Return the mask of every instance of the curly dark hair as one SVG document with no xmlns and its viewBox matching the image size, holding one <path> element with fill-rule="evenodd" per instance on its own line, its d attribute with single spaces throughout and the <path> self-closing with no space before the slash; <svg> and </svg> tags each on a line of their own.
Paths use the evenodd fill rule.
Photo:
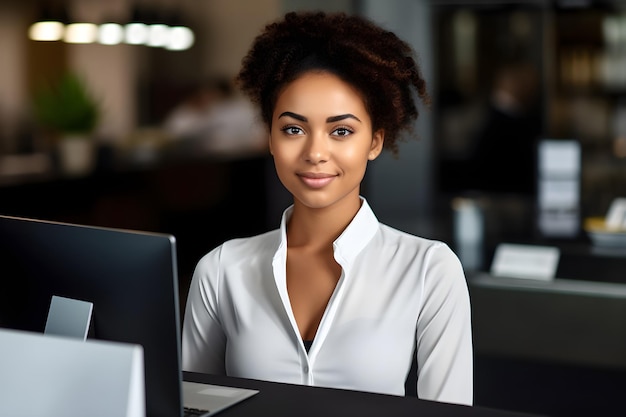
<svg viewBox="0 0 626 417">
<path fill-rule="evenodd" d="M 430 101 L 426 86 L 412 48 L 393 33 L 382 28 L 363 17 L 341 13 L 328 14 L 323 12 L 289 12 L 282 20 L 267 25 L 254 41 L 250 50 L 242 61 L 242 67 L 236 78 L 237 85 L 261 108 L 261 115 L 267 126 L 271 128 L 272 114 L 279 93 L 289 83 L 305 72 L 312 71 L 329 71 L 355 87 L 362 93 L 366 108 L 372 120 L 372 130 L 385 129 L 384 147 L 397 155 L 399 133 L 403 130 L 411 130 L 412 123 L 418 116 L 414 91 L 426 106 Z"/>
</svg>

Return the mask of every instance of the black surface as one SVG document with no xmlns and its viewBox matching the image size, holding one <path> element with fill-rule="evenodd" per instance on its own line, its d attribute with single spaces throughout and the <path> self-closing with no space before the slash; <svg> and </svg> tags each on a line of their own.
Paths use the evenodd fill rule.
<svg viewBox="0 0 626 417">
<path fill-rule="evenodd" d="M 577 245 L 569 245 L 561 247 L 561 254 L 558 267 L 556 273 L 556 278 L 592 281 L 622 283 L 626 283 L 626 249 L 622 248 L 609 248 L 595 247 L 592 245 L 579 244 Z"/>
<path fill-rule="evenodd" d="M 491 355 L 475 355 L 475 404 L 483 406 L 506 409 L 512 409 L 554 417 L 583 417 L 592 416 L 613 417 L 626 416 L 626 404 L 623 399 L 626 388 L 626 370 L 585 366 L 577 366 L 569 364 Z"/>
<path fill-rule="evenodd" d="M 404 397 L 336 389 L 288 384 L 184 372 L 183 376 L 185 380 L 206 383 L 260 390 L 258 394 L 221 412 L 219 417 L 292 416 L 304 417 L 311 416 L 340 417 L 355 416 L 378 416 L 391 417 L 400 416 L 459 417 L 479 416 L 484 417 L 518 417 L 530 415 L 482 407 L 473 407 L 420 400 L 414 397 Z"/>
</svg>

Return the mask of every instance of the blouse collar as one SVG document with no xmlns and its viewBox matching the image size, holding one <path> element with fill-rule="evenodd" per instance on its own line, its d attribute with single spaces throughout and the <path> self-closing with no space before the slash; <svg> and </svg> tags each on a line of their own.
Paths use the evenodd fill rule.
<svg viewBox="0 0 626 417">
<path fill-rule="evenodd" d="M 343 265 L 353 263 L 355 259 L 365 246 L 369 243 L 376 233 L 379 227 L 379 222 L 368 203 L 364 197 L 360 197 L 362 203 L 360 209 L 352 220 L 337 239 L 333 243 L 334 255 L 337 262 Z M 281 241 L 277 253 L 285 251 L 287 246 L 286 227 L 287 223 L 293 212 L 293 205 L 286 209 L 283 213 L 280 226 L 280 231 Z"/>
</svg>

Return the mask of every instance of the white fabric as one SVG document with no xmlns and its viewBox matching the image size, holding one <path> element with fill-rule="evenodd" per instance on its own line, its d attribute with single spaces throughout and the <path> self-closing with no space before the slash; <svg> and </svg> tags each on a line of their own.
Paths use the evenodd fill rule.
<svg viewBox="0 0 626 417">
<path fill-rule="evenodd" d="M 186 308 L 183 331 L 183 370 L 292 383 L 404 395 L 404 384 L 412 363 L 413 353 L 417 355 L 418 373 L 417 396 L 423 399 L 471 405 L 473 398 L 473 365 L 470 306 L 468 290 L 461 264 L 450 248 L 443 243 L 410 235 L 379 223 L 366 201 L 362 198 L 362 207 L 348 227 L 334 243 L 334 258 L 342 268 L 341 277 L 329 302 L 308 355 L 305 349 L 291 309 L 286 283 L 286 223 L 293 208 L 286 209 L 279 229 L 253 237 L 228 241 L 204 256 L 198 264 L 192 280 Z"/>
</svg>

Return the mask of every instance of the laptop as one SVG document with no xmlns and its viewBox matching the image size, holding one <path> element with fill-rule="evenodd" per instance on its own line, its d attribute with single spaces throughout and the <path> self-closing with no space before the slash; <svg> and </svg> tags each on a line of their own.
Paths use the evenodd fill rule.
<svg viewBox="0 0 626 417">
<path fill-rule="evenodd" d="M 225 409 L 250 397 L 258 393 L 260 391 L 239 388 L 191 382 L 192 381 L 182 381 L 183 395 L 183 402 L 185 409 L 185 416 L 202 416 L 200 417 L 212 416 Z"/>
<path fill-rule="evenodd" d="M 256 394 L 255 390 L 207 385 L 183 380 L 181 357 L 181 326 L 179 306 L 176 238 L 168 234 L 89 226 L 0 215 L 0 263 L 4 271 L 0 276 L 0 328 L 22 330 L 43 333 L 47 327 L 50 335 L 83 338 L 86 329 L 88 334 L 87 341 L 96 340 L 135 344 L 144 347 L 146 413 L 148 417 L 181 417 L 184 407 L 208 411 L 195 415 L 210 416 Z M 48 317 L 51 307 L 67 317 L 68 310 L 91 315 L 75 322 L 76 330 L 64 328 L 67 321 L 58 317 Z"/>
</svg>

